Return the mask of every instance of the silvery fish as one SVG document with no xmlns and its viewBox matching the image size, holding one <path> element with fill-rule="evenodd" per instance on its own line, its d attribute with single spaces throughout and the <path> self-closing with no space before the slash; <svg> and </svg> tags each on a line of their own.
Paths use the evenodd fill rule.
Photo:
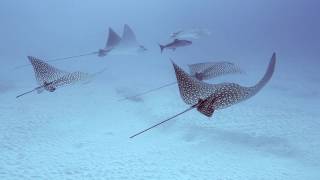
<svg viewBox="0 0 320 180">
<path fill-rule="evenodd" d="M 181 47 L 188 46 L 192 44 L 192 41 L 184 40 L 174 39 L 174 41 L 166 45 L 163 45 L 159 44 L 161 50 L 161 54 L 162 53 L 164 49 L 172 49 L 174 52 L 176 48 Z"/>
</svg>

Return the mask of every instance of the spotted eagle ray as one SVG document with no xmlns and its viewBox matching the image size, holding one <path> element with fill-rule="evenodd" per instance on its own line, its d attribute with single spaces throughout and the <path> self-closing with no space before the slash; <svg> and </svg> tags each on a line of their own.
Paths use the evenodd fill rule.
<svg viewBox="0 0 320 180">
<path fill-rule="evenodd" d="M 118 45 L 121 40 L 120 36 L 111 28 L 109 28 L 109 31 L 107 41 L 105 45 L 106 46 L 102 48 L 97 51 L 93 51 L 91 52 L 78 55 L 70 56 L 62 58 L 59 58 L 51 59 L 43 62 L 55 62 L 60 61 L 71 60 L 75 58 L 80 57 L 92 55 L 96 55 L 99 57 L 103 57 L 107 55 L 110 51 Z M 22 68 L 30 65 L 32 64 L 23 64 L 25 65 L 18 66 L 14 69 L 16 69 Z"/>
<path fill-rule="evenodd" d="M 136 37 L 132 29 L 126 24 L 125 23 L 122 37 L 121 37 L 111 28 L 109 28 L 108 38 L 105 47 L 102 48 L 97 51 L 94 51 L 78 55 L 76 55 L 60 58 L 51 59 L 44 62 L 55 62 L 59 61 L 72 60 L 72 59 L 85 56 L 96 55 L 99 57 L 103 57 L 110 53 L 110 52 L 114 52 L 116 50 L 116 55 L 120 50 L 120 54 L 122 54 L 129 50 L 134 50 L 134 52 L 144 52 L 148 50 L 142 45 L 137 42 Z M 26 64 L 19 66 L 15 67 L 15 69 L 17 69 L 28 66 L 31 64 Z"/>
<path fill-rule="evenodd" d="M 243 72 L 238 66 L 233 63 L 224 61 L 219 61 L 221 62 L 205 62 L 201 63 L 191 64 L 188 65 L 189 69 L 190 75 L 191 76 L 201 81 L 206 80 L 213 79 L 220 76 L 230 74 L 243 73 Z M 161 89 L 167 87 L 171 86 L 177 83 L 176 81 L 175 81 L 153 89 L 148 90 L 138 94 L 120 99 L 119 101 L 127 100 L 147 94 Z"/>
<path fill-rule="evenodd" d="M 92 78 L 98 74 L 102 73 L 104 70 L 101 71 L 96 73 L 92 74 L 81 72 L 78 71 L 69 73 L 70 72 L 63 71 L 50 65 L 43 61 L 34 57 L 30 56 L 28 56 L 28 58 L 34 70 L 36 80 L 39 86 L 35 88 L 34 89 L 21 94 L 15 97 L 17 98 L 30 93 L 36 91 L 39 93 L 43 92 L 45 90 L 50 92 L 54 92 L 57 88 L 66 85 L 70 85 L 79 82 L 87 83 L 87 82 L 91 81 Z"/>
<path fill-rule="evenodd" d="M 249 87 L 245 87 L 235 83 L 230 83 L 210 84 L 200 81 L 186 73 L 186 72 L 172 61 L 178 83 L 180 95 L 183 100 L 186 104 L 191 105 L 189 108 L 173 116 L 150 127 L 131 136 L 130 138 L 133 138 L 172 119 L 191 110 L 195 108 L 202 114 L 208 117 L 212 117 L 215 110 L 223 109 L 246 100 L 255 95 L 264 87 L 271 78 L 274 72 L 276 61 L 276 55 L 277 54 L 273 53 L 266 72 L 263 77 L 256 85 Z"/>
</svg>

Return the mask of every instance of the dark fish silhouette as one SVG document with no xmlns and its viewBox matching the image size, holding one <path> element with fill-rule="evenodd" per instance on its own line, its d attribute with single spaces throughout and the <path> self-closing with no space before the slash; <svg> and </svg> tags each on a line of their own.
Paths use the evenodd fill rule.
<svg viewBox="0 0 320 180">
<path fill-rule="evenodd" d="M 164 49 L 172 49 L 174 52 L 176 48 L 181 47 L 188 46 L 192 44 L 192 41 L 186 40 L 174 39 L 173 42 L 170 43 L 166 45 L 163 45 L 159 44 L 161 52 L 162 53 Z"/>
<path fill-rule="evenodd" d="M 192 64 L 189 65 L 190 75 L 191 76 L 201 81 L 203 80 L 207 80 L 215 78 L 224 75 L 230 74 L 243 73 L 243 71 L 236 65 L 230 62 L 222 61 L 220 62 L 208 62 Z M 156 88 L 148 90 L 144 92 L 128 97 L 118 100 L 120 101 L 130 99 L 147 94 L 163 88 L 168 87 L 177 83 L 178 82 L 172 82 Z"/>
<path fill-rule="evenodd" d="M 175 71 L 181 97 L 185 103 L 191 105 L 191 107 L 182 112 L 175 115 L 136 134 L 135 134 L 129 138 L 132 138 L 149 130 L 174 118 L 182 114 L 195 108 L 201 113 L 208 117 L 212 116 L 215 110 L 223 109 L 248 99 L 258 93 L 267 83 L 271 78 L 274 72 L 276 61 L 276 54 L 274 53 L 269 63 L 268 69 L 262 79 L 255 85 L 251 87 L 246 87 L 233 83 L 207 84 L 209 83 L 202 82 L 191 76 L 182 70 L 179 66 L 174 63 L 173 64 Z"/>
<path fill-rule="evenodd" d="M 28 56 L 28 58 L 33 67 L 35 75 L 35 77 L 39 86 L 30 91 L 24 93 L 17 96 L 16 98 L 18 98 L 26 94 L 36 91 L 39 93 L 43 92 L 45 90 L 50 92 L 54 92 L 57 88 L 66 85 L 70 85 L 81 81 L 85 83 L 86 82 L 90 81 L 96 74 L 101 73 L 99 72 L 94 74 L 90 74 L 82 72 L 73 72 L 71 73 L 60 70 L 48 64 L 41 60 L 34 57 Z"/>
</svg>

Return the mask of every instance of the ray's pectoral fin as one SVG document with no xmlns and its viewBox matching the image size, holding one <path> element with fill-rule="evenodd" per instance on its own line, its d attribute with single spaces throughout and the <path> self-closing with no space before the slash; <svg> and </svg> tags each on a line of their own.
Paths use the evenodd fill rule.
<svg viewBox="0 0 320 180">
<path fill-rule="evenodd" d="M 199 99 L 197 107 L 197 110 L 201 113 L 208 117 L 212 117 L 213 114 L 215 109 L 214 108 L 215 99 L 217 98 L 212 98 L 210 97 L 204 100 L 200 99 Z"/>
</svg>

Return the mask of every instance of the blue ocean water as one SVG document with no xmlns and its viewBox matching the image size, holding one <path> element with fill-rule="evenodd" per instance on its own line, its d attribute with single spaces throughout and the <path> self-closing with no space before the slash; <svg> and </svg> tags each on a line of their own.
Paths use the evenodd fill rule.
<svg viewBox="0 0 320 180">
<path fill-rule="evenodd" d="M 34 0 L 25 1 L 11 0 L 1 0 L 0 8 L 0 179 L 8 180 L 19 179 L 41 180 L 52 179 L 215 179 L 223 180 L 255 179 L 300 179 L 320 180 L 320 140 L 319 83 L 320 77 L 318 73 L 320 52 L 320 2 L 316 0 L 277 1 L 273 0 L 256 1 L 252 0 L 209 0 L 195 1 L 191 0 L 139 1 L 120 0 L 116 1 L 98 0 L 85 1 L 65 0 L 46 1 Z M 265 87 L 256 95 L 248 100 L 224 109 L 215 111 L 210 119 L 194 109 L 164 124 L 132 139 L 128 137 L 190 107 L 181 99 L 178 86 L 174 85 L 142 96 L 122 101 L 120 99 L 176 81 L 175 73 L 170 59 L 187 71 L 190 63 L 227 61 L 238 65 L 246 73 L 222 76 L 205 82 L 211 83 L 232 82 L 245 86 L 251 86 L 257 83 L 264 75 L 273 52 L 277 52 L 277 60 L 274 74 Z M 93 73 L 106 69 L 86 83 L 78 83 L 59 88 L 53 92 L 45 91 L 41 93 L 33 92 L 19 98 L 15 96 L 38 86 L 33 69 L 26 56 L 33 56 L 44 61 L 97 51 L 105 45 L 110 27 L 121 36 L 126 23 L 134 32 L 139 43 L 147 48 L 146 52 L 110 53 L 103 57 L 93 55 L 48 63 L 56 68 L 69 72 L 79 71 Z M 166 48 L 162 54 L 158 45 L 173 42 L 170 33 L 202 28 L 207 33 L 191 40 L 193 45 L 178 48 L 174 51 Z M 15 68 L 25 64 L 30 64 L 22 68 Z"/>
</svg>

